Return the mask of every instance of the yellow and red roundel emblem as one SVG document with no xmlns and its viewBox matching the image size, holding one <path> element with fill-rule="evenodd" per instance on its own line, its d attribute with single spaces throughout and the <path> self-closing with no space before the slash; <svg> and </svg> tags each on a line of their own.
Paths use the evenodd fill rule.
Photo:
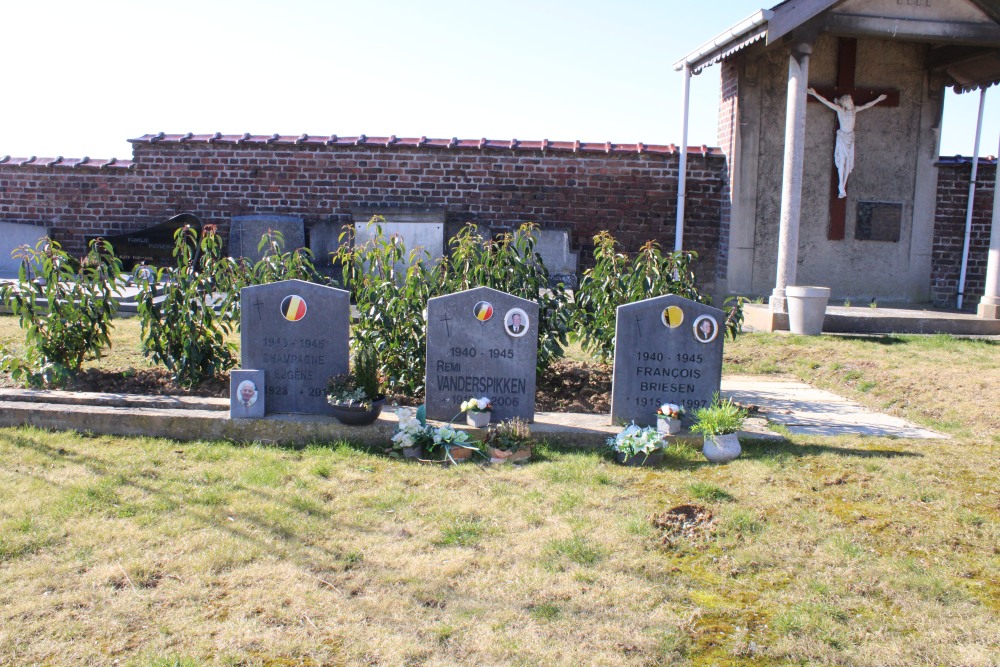
<svg viewBox="0 0 1000 667">
<path fill-rule="evenodd" d="M 666 327 L 671 328 L 676 328 L 680 326 L 684 319 L 684 314 L 682 309 L 678 306 L 669 306 L 662 311 L 661 320 Z"/>
<path fill-rule="evenodd" d="M 493 307 L 489 302 L 481 301 L 474 306 L 474 314 L 477 319 L 484 322 L 489 320 L 493 314 Z"/>
<path fill-rule="evenodd" d="M 284 298 L 281 304 L 281 312 L 285 319 L 294 322 L 303 319 L 307 311 L 307 306 L 305 300 L 301 297 L 297 295 L 291 295 Z"/>
</svg>

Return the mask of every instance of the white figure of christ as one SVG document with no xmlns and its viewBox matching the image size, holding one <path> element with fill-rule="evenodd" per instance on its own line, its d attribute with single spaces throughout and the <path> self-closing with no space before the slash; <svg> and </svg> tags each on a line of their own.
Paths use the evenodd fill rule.
<svg viewBox="0 0 1000 667">
<path fill-rule="evenodd" d="M 837 113 L 839 126 L 837 131 L 834 158 L 835 165 L 838 171 L 838 178 L 839 198 L 845 198 L 847 180 L 854 167 L 855 157 L 855 129 L 856 113 L 867 109 L 886 99 L 887 95 L 883 94 L 873 101 L 863 105 L 855 107 L 853 99 L 850 95 L 844 95 L 831 102 L 816 92 L 814 88 L 809 87 L 807 91 L 823 104 Z"/>
</svg>

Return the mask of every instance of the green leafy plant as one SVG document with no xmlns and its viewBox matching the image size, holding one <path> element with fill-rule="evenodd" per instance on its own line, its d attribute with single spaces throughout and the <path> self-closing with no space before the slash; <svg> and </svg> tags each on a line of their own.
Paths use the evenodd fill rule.
<svg viewBox="0 0 1000 667">
<path fill-rule="evenodd" d="M 0 351 L 0 370 L 10 373 L 13 379 L 34 387 L 62 384 L 78 372 L 84 361 L 90 357 L 100 357 L 103 349 L 111 346 L 110 334 L 119 301 L 116 289 L 121 275 L 121 262 L 115 257 L 111 245 L 102 239 L 93 240 L 82 262 L 77 262 L 61 249 L 60 243 L 44 237 L 34 247 L 20 246 L 11 255 L 21 261 L 17 282 L 4 284 L 0 290 L 0 297 L 17 317 L 26 337 L 26 351 L 22 354 L 15 354 L 5 348 Z"/>
<path fill-rule="evenodd" d="M 691 433 L 699 433 L 705 436 L 725 435 L 738 432 L 742 427 L 747 417 L 748 411 L 729 399 L 721 399 L 717 393 L 709 406 L 697 410 L 694 414 L 694 420 L 690 429 Z"/>
<path fill-rule="evenodd" d="M 256 285 L 295 279 L 319 283 L 327 282 L 315 268 L 313 254 L 307 247 L 286 251 L 284 237 L 280 231 L 268 229 L 262 237 L 257 250 L 263 253 L 262 258 L 248 268 L 244 266 L 244 283 Z"/>
<path fill-rule="evenodd" d="M 528 423 L 524 420 L 519 418 L 512 418 L 489 426 L 483 443 L 499 451 L 515 453 L 523 449 L 532 447 L 534 443 Z"/>
<path fill-rule="evenodd" d="M 240 276 L 235 262 L 224 254 L 222 241 L 214 225 L 205 225 L 199 242 L 197 231 L 188 225 L 176 231 L 173 255 L 177 262 L 176 268 L 162 268 L 155 273 L 155 284 L 148 275 L 141 275 L 138 308 L 142 329 L 143 354 L 167 368 L 181 387 L 189 388 L 229 370 L 237 363 L 236 344 L 226 340 L 226 335 L 232 332 L 238 319 Z M 157 295 L 162 288 L 162 298 Z"/>
<path fill-rule="evenodd" d="M 574 326 L 585 350 L 598 359 L 609 362 L 613 359 L 617 306 L 662 295 L 673 294 L 701 303 L 710 304 L 712 299 L 698 291 L 692 265 L 697 258 L 696 253 L 685 251 L 668 253 L 662 252 L 656 242 L 648 241 L 634 257 L 619 250 L 617 241 L 609 232 L 603 231 L 594 237 L 594 266 L 584 272 L 575 295 L 575 310 Z M 734 338 L 742 326 L 744 297 L 728 297 L 725 302 L 727 333 Z"/>
<path fill-rule="evenodd" d="M 664 448 L 665 442 L 662 434 L 658 433 L 656 427 L 640 427 L 635 424 L 630 424 L 614 437 L 608 438 L 606 443 L 613 452 L 622 454 L 627 458 L 644 453 L 647 457 L 654 452 Z"/>
</svg>

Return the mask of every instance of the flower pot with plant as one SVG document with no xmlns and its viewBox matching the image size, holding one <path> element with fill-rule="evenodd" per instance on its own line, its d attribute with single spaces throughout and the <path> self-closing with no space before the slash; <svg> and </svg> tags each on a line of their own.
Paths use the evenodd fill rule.
<svg viewBox="0 0 1000 667">
<path fill-rule="evenodd" d="M 461 411 L 466 413 L 466 420 L 468 425 L 478 428 L 486 428 L 490 421 L 493 407 L 491 401 L 485 396 L 480 398 L 471 398 L 462 402 L 460 407 Z"/>
<path fill-rule="evenodd" d="M 356 349 L 351 373 L 333 376 L 328 380 L 327 391 L 327 401 L 335 418 L 342 423 L 350 425 L 369 425 L 377 419 L 385 402 L 384 381 L 381 372 L 378 355 L 373 348 L 363 345 Z"/>
<path fill-rule="evenodd" d="M 391 454 L 409 459 L 420 459 L 423 455 L 423 448 L 433 443 L 433 437 L 432 430 L 415 412 L 412 408 L 400 407 L 395 413 L 398 419 L 397 431 L 391 438 L 392 443 Z"/>
<path fill-rule="evenodd" d="M 678 433 L 681 428 L 681 417 L 684 413 L 684 408 L 680 405 L 669 403 L 664 403 L 657 410 L 657 429 L 659 433 L 670 435 Z"/>
<path fill-rule="evenodd" d="M 491 463 L 512 463 L 530 459 L 534 442 L 531 436 L 527 422 L 519 418 L 514 418 L 489 426 L 484 442 Z"/>
<path fill-rule="evenodd" d="M 428 428 L 429 442 L 423 445 L 423 452 L 430 458 L 438 459 L 446 463 L 455 463 L 472 458 L 475 453 L 482 455 L 479 442 L 470 438 L 468 433 L 454 428 L 449 424 L 444 426 Z"/>
<path fill-rule="evenodd" d="M 747 415 L 747 411 L 729 399 L 722 399 L 716 394 L 708 407 L 697 410 L 694 415 L 694 421 L 690 430 L 694 433 L 701 433 L 704 437 L 703 454 L 712 463 L 725 463 L 733 460 L 742 454 L 737 432 L 742 428 Z"/>
<path fill-rule="evenodd" d="M 608 445 L 615 454 L 616 461 L 627 466 L 656 466 L 663 461 L 664 436 L 652 427 L 641 427 L 631 424 L 614 437 L 607 440 Z"/>
</svg>

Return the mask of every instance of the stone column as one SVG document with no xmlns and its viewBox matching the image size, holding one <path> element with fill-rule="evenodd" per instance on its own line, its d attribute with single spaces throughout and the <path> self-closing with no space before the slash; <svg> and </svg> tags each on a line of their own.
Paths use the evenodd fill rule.
<svg viewBox="0 0 1000 667">
<path fill-rule="evenodd" d="M 990 242 L 987 265 L 984 294 L 978 306 L 978 317 L 986 319 L 1000 319 L 1000 159 L 998 159 L 994 182 L 993 205 Z"/>
<path fill-rule="evenodd" d="M 787 90 L 786 124 L 777 264 L 776 283 L 770 299 L 771 311 L 775 313 L 787 313 L 786 286 L 795 282 L 796 274 L 799 231 L 807 99 L 809 56 L 813 50 L 809 43 L 798 43 L 793 46 L 790 54 Z"/>
</svg>

